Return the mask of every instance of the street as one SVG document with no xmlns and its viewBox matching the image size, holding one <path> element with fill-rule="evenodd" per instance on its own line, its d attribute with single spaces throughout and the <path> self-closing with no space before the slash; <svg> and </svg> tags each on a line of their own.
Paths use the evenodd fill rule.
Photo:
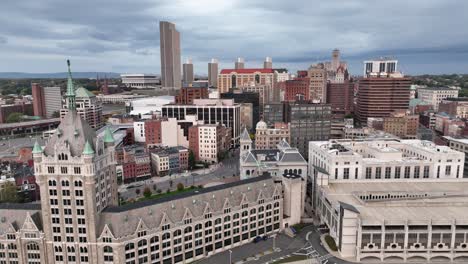
<svg viewBox="0 0 468 264">
<path fill-rule="evenodd" d="M 126 200 L 138 198 L 143 196 L 143 190 L 148 186 L 154 194 L 153 184 L 156 188 L 164 192 L 168 189 L 175 190 L 178 183 L 182 183 L 187 187 L 193 185 L 203 185 L 216 182 L 230 182 L 235 180 L 239 180 L 238 166 L 239 158 L 239 151 L 236 150 L 227 158 L 221 162 L 213 165 L 209 168 L 195 170 L 180 174 L 161 177 L 156 177 L 135 183 L 123 184 L 119 186 L 119 194 L 122 199 Z M 140 195 L 136 194 L 138 188 L 140 191 Z"/>
</svg>

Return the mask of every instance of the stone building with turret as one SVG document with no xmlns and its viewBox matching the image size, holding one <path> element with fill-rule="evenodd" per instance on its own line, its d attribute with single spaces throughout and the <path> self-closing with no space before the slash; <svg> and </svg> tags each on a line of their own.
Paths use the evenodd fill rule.
<svg viewBox="0 0 468 264">
<path fill-rule="evenodd" d="M 34 169 L 41 196 L 41 203 L 17 204 L 0 204 L 0 263 L 14 264 L 29 263 L 35 264 L 58 263 L 74 264 L 79 263 L 105 264 L 118 263 L 132 264 L 137 263 L 190 263 L 250 242 L 259 236 L 268 236 L 276 233 L 288 226 L 299 223 L 303 206 L 302 196 L 304 181 L 300 176 L 291 173 L 273 176 L 268 174 L 236 182 L 188 191 L 183 193 L 160 198 L 118 205 L 118 196 L 114 139 L 109 129 L 98 135 L 76 109 L 76 94 L 70 70 L 66 95 L 68 108 L 56 132 L 43 147 L 36 143 L 33 149 Z"/>
</svg>

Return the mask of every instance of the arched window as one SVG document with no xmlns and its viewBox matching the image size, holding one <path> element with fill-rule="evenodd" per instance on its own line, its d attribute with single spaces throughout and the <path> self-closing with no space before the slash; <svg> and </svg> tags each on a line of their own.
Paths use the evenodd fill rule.
<svg viewBox="0 0 468 264">
<path fill-rule="evenodd" d="M 202 228 L 202 224 L 198 224 L 195 226 L 195 230 L 201 230 Z"/>
<path fill-rule="evenodd" d="M 176 230 L 173 232 L 173 236 L 175 236 L 173 237 L 180 236 L 182 232 L 180 231 L 182 230 Z"/>
<path fill-rule="evenodd" d="M 231 87 L 233 88 L 237 87 L 237 81 L 236 83 L 237 79 L 236 81 L 236 75 L 232 75 L 231 78 Z"/>
<path fill-rule="evenodd" d="M 125 249 L 126 251 L 131 250 L 133 250 L 135 247 L 134 243 L 128 243 L 125 247 Z"/>
<path fill-rule="evenodd" d="M 302 169 L 298 169 L 298 174 L 302 175 Z"/>
<path fill-rule="evenodd" d="M 185 234 L 192 232 L 192 228 L 193 227 L 189 226 L 185 228 L 184 231 Z"/>
<path fill-rule="evenodd" d="M 256 209 L 254 208 L 250 210 L 250 214 L 255 214 L 256 213 Z"/>
<path fill-rule="evenodd" d="M 221 224 L 221 218 L 217 218 L 215 221 L 215 225 Z"/>
<path fill-rule="evenodd" d="M 75 248 L 70 246 L 69 247 L 68 245 L 67 250 L 69 253 L 74 253 L 75 252 Z"/>
<path fill-rule="evenodd" d="M 80 253 L 87 253 L 88 251 L 86 247 L 80 247 Z"/>
<path fill-rule="evenodd" d="M 240 213 L 236 213 L 233 215 L 233 219 L 238 219 L 240 215 L 238 214 Z"/>
<path fill-rule="evenodd" d="M 229 215 L 224 217 L 224 222 L 229 222 L 230 220 L 230 216 Z"/>
<path fill-rule="evenodd" d="M 250 175 L 250 170 L 246 170 L 246 175 Z"/>
<path fill-rule="evenodd" d="M 242 217 L 244 217 L 248 216 L 248 211 L 243 211 L 242 213 Z"/>
<path fill-rule="evenodd" d="M 261 75 L 257 74 L 255 76 L 255 81 L 257 84 L 260 83 L 260 76 Z"/>
<path fill-rule="evenodd" d="M 82 187 L 82 181 L 75 181 L 74 183 L 75 187 Z"/>
<path fill-rule="evenodd" d="M 266 207 L 267 210 L 271 210 L 272 206 L 271 204 L 268 204 Z"/>
<path fill-rule="evenodd" d="M 55 252 L 62 252 L 62 247 L 60 246 L 55 246 Z"/>
<path fill-rule="evenodd" d="M 106 253 L 112 253 L 113 251 L 112 247 L 108 246 L 106 246 L 103 248 L 103 252 Z"/>
<path fill-rule="evenodd" d="M 141 247 L 143 247 L 147 245 L 147 241 L 145 240 L 141 240 L 139 242 L 138 240 L 138 245 L 139 249 Z"/>
<path fill-rule="evenodd" d="M 207 221 L 205 224 L 205 228 L 211 227 L 212 225 L 212 221 Z"/>
<path fill-rule="evenodd" d="M 293 173 L 296 174 L 297 174 L 297 169 L 294 169 Z"/>
<path fill-rule="evenodd" d="M 168 232 L 166 233 L 164 233 L 162 237 L 162 241 L 163 240 L 169 239 L 171 234 Z"/>
<path fill-rule="evenodd" d="M 37 243 L 31 242 L 32 243 L 28 243 L 26 247 L 27 247 L 27 250 L 39 250 L 39 245 Z"/>
<path fill-rule="evenodd" d="M 287 174 L 288 172 L 288 170 L 286 168 L 284 171 L 284 174 Z"/>
<path fill-rule="evenodd" d="M 69 181 L 63 180 L 62 180 L 61 184 L 62 182 L 62 186 L 69 186 Z"/>
<path fill-rule="evenodd" d="M 150 243 L 157 243 L 159 241 L 159 237 L 157 236 L 155 236 L 150 239 Z"/>
</svg>

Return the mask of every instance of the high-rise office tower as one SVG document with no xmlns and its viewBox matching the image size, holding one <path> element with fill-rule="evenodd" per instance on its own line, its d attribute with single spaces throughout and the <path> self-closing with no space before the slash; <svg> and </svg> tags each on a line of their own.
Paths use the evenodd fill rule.
<svg viewBox="0 0 468 264">
<path fill-rule="evenodd" d="M 358 95 L 357 97 L 356 112 L 358 119 L 363 125 L 366 124 L 369 117 L 375 117 L 379 118 L 388 117 L 393 112 L 397 110 L 407 110 L 409 107 L 411 78 L 406 78 L 400 73 L 395 71 L 397 62 L 395 59 L 390 62 L 373 62 L 369 64 L 371 62 L 365 61 L 366 77 L 359 80 Z M 373 65 L 377 65 L 380 67 L 376 69 Z M 378 69 L 380 70 L 378 72 L 374 71 Z"/>
<path fill-rule="evenodd" d="M 272 58 L 270 57 L 266 57 L 264 63 L 264 68 L 267 69 L 271 69 L 272 67 Z"/>
<path fill-rule="evenodd" d="M 238 58 L 237 59 L 235 63 L 235 69 L 243 69 L 245 68 L 244 59 L 240 57 Z"/>
<path fill-rule="evenodd" d="M 163 87 L 168 87 L 181 88 L 181 66 L 180 43 L 180 33 L 175 29 L 175 24 L 168 22 L 164 21 L 160 21 L 160 45 L 161 67 L 161 82 Z"/>
<path fill-rule="evenodd" d="M 209 87 L 217 87 L 218 68 L 218 60 L 216 59 L 211 59 L 211 62 L 208 63 L 208 81 Z"/>
<path fill-rule="evenodd" d="M 307 78 L 308 77 L 310 81 L 310 99 L 314 102 L 319 103 L 317 102 L 325 103 L 326 101 L 326 95 L 327 75 L 327 71 L 323 63 L 319 63 L 310 67 L 309 66 Z"/>
<path fill-rule="evenodd" d="M 338 49 L 334 49 L 332 52 L 332 59 L 331 64 L 332 70 L 336 71 L 340 65 L 340 51 Z"/>
<path fill-rule="evenodd" d="M 183 65 L 183 84 L 187 86 L 189 86 L 193 83 L 194 79 L 194 73 L 193 64 L 191 58 L 188 58 L 186 62 Z"/>
<path fill-rule="evenodd" d="M 60 87 L 43 87 L 36 83 L 32 84 L 33 105 L 34 115 L 46 118 L 58 117 L 58 113 L 59 113 L 62 106 L 62 97 Z"/>
</svg>

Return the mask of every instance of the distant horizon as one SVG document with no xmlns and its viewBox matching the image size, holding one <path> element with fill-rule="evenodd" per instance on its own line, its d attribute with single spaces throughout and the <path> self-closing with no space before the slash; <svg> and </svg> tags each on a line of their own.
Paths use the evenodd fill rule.
<svg viewBox="0 0 468 264">
<path fill-rule="evenodd" d="M 181 35 L 181 63 L 190 57 L 194 64 L 195 72 L 200 75 L 207 75 L 207 63 L 213 58 L 219 59 L 219 69 L 232 67 L 237 57 L 244 57 L 247 67 L 261 67 L 265 57 L 272 57 L 274 67 L 286 68 L 293 73 L 319 61 L 329 60 L 333 49 L 340 49 L 343 60 L 348 61 L 350 73 L 354 75 L 362 74 L 362 61 L 377 57 L 390 56 L 399 60 L 399 67 L 406 75 L 468 73 L 468 30 L 462 30 L 468 23 L 468 1 L 447 0 L 443 1 L 399 0 L 371 3 L 363 0 L 308 2 L 291 3 L 277 0 L 267 2 L 256 0 L 238 0 L 214 2 L 210 0 L 190 1 L 147 0 L 141 1 L 114 0 L 110 2 L 41 0 L 40 4 L 33 0 L 5 1 L 0 12 L 0 56 L 4 63 L 0 64 L 0 72 L 53 73 L 66 71 L 66 60 L 71 59 L 73 72 L 101 72 L 134 73 L 144 72 L 160 74 L 159 20 L 173 22 Z M 386 13 L 378 20 L 383 9 Z M 24 19 L 10 19 L 18 16 Z"/>
</svg>

